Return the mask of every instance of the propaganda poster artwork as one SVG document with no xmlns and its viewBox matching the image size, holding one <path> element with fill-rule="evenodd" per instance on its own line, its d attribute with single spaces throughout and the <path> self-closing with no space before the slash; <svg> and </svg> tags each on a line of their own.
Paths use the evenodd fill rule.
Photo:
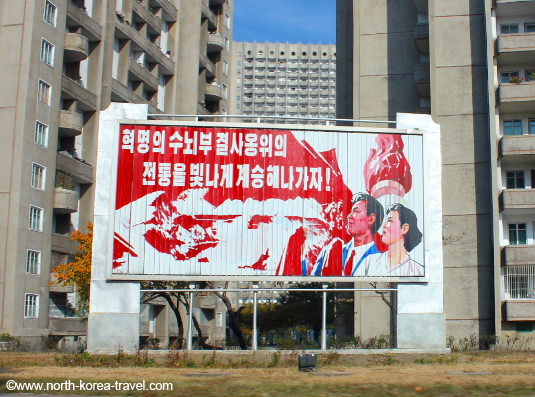
<svg viewBox="0 0 535 397">
<path fill-rule="evenodd" d="M 280 277 L 396 277 L 400 279 L 425 277 L 423 216 L 424 212 L 422 134 L 324 131 L 133 124 L 121 124 L 119 133 L 112 274 L 143 275 L 231 276 Z"/>
</svg>

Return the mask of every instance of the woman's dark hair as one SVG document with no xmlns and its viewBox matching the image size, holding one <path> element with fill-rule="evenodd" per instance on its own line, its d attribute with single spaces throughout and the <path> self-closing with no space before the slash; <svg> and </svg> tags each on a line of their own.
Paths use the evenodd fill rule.
<svg viewBox="0 0 535 397">
<path fill-rule="evenodd" d="M 417 225 L 417 218 L 414 212 L 401 204 L 398 203 L 390 205 L 387 209 L 387 215 L 393 211 L 397 211 L 399 215 L 400 224 L 401 228 L 405 223 L 410 227 L 407 233 L 404 237 L 404 243 L 405 249 L 409 252 L 418 245 L 421 241 L 423 236 Z"/>
</svg>

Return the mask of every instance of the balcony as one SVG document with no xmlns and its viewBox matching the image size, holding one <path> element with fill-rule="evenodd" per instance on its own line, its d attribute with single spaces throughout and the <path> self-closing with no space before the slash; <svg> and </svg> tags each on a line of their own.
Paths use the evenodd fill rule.
<svg viewBox="0 0 535 397">
<path fill-rule="evenodd" d="M 499 152 L 500 156 L 504 156 L 531 155 L 535 155 L 535 135 L 509 135 L 501 137 L 499 144 Z"/>
<path fill-rule="evenodd" d="M 118 37 L 125 40 L 129 39 L 136 43 L 146 54 L 149 62 L 158 63 L 160 67 L 159 69 L 162 74 L 169 75 L 173 75 L 175 66 L 173 61 L 166 55 L 162 51 L 159 47 L 148 40 L 137 31 L 129 24 L 122 20 L 116 17 L 116 25 Z"/>
<path fill-rule="evenodd" d="M 51 238 L 51 250 L 74 255 L 79 251 L 77 249 L 79 244 L 78 242 L 70 240 L 70 234 L 62 234 L 52 233 Z"/>
<path fill-rule="evenodd" d="M 429 54 L 429 24 L 417 24 L 416 26 L 414 39 L 420 53 L 423 54 Z"/>
<path fill-rule="evenodd" d="M 74 286 L 72 285 L 59 285 L 57 281 L 56 275 L 52 273 L 50 273 L 49 282 L 49 291 L 52 292 L 66 293 L 70 293 L 74 292 Z M 50 266 L 52 267 L 56 265 L 55 264 Z"/>
<path fill-rule="evenodd" d="M 149 6 L 154 9 L 158 8 L 162 8 L 162 16 L 166 21 L 175 22 L 177 21 L 177 10 L 175 6 L 168 0 L 149 0 Z"/>
<path fill-rule="evenodd" d="M 430 97 L 430 67 L 429 63 L 423 63 L 419 62 L 415 64 L 414 80 L 415 78 L 416 87 L 420 95 L 424 97 Z"/>
<path fill-rule="evenodd" d="M 135 61 L 131 57 L 129 60 L 129 70 L 131 74 L 132 81 L 141 81 L 152 89 L 152 90 L 157 91 L 158 87 L 158 78 L 140 64 Z"/>
<path fill-rule="evenodd" d="M 66 27 L 82 27 L 84 34 L 88 37 L 89 41 L 100 41 L 102 36 L 102 29 L 100 25 L 85 12 L 79 7 L 71 1 L 67 1 L 67 10 Z"/>
<path fill-rule="evenodd" d="M 522 34 L 500 34 L 497 41 L 497 48 L 499 63 L 500 65 L 521 64 L 532 64 L 535 60 L 535 33 L 526 33 Z"/>
<path fill-rule="evenodd" d="M 57 170 L 65 172 L 73 176 L 76 183 L 87 184 L 93 183 L 93 168 L 90 164 L 86 163 L 81 160 L 76 159 L 71 155 L 66 152 L 58 152 L 56 159 L 56 166 Z"/>
<path fill-rule="evenodd" d="M 209 7 L 204 0 L 201 3 L 201 16 L 202 18 L 206 18 L 208 21 L 208 30 L 217 30 L 217 16 L 211 11 Z"/>
<path fill-rule="evenodd" d="M 200 69 L 205 69 L 208 76 L 210 77 L 214 77 L 215 75 L 215 66 L 213 62 L 207 57 L 207 55 L 202 52 L 201 51 L 199 58 L 199 63 Z"/>
<path fill-rule="evenodd" d="M 535 321 L 535 300 L 524 300 L 526 301 L 519 300 L 509 301 L 509 300 L 505 302 L 505 321 Z"/>
<path fill-rule="evenodd" d="M 54 211 L 57 213 L 61 213 L 66 214 L 73 213 L 78 211 L 78 193 L 75 191 L 69 189 L 65 189 L 57 186 L 54 190 Z"/>
<path fill-rule="evenodd" d="M 163 25 L 163 21 L 159 18 L 152 14 L 147 8 L 137 1 L 132 2 L 133 11 L 145 22 L 154 30 L 158 32 L 162 31 Z"/>
<path fill-rule="evenodd" d="M 112 101 L 121 102 L 126 102 L 140 104 L 148 104 L 148 112 L 152 114 L 161 113 L 159 109 L 151 103 L 115 79 L 112 79 L 111 96 Z"/>
<path fill-rule="evenodd" d="M 80 135 L 82 133 L 83 123 L 83 118 L 81 114 L 76 112 L 64 110 L 60 110 L 59 117 L 58 132 L 60 137 L 72 137 Z"/>
<path fill-rule="evenodd" d="M 505 210 L 510 209 L 530 209 L 535 207 L 535 189 L 504 189 L 501 194 L 500 199 L 500 208 Z"/>
<path fill-rule="evenodd" d="M 82 35 L 76 33 L 72 33 L 66 32 L 64 39 L 64 61 L 69 62 L 80 62 L 88 57 L 89 45 L 88 39 Z"/>
<path fill-rule="evenodd" d="M 209 99 L 217 101 L 224 99 L 225 97 L 224 91 L 222 85 L 216 84 L 206 84 L 206 92 L 205 92 L 207 99 Z"/>
<path fill-rule="evenodd" d="M 82 84 L 63 74 L 62 79 L 62 99 L 67 99 L 74 100 L 78 101 L 78 109 L 84 111 L 95 111 L 97 108 L 97 100 L 96 95 L 83 86 Z"/>
<path fill-rule="evenodd" d="M 198 304 L 201 309 L 216 309 L 217 305 L 217 298 L 214 296 L 198 296 L 198 301 L 197 299 Z"/>
<path fill-rule="evenodd" d="M 499 95 L 500 109 L 503 113 L 515 111 L 513 112 L 531 111 L 535 110 L 535 82 L 526 82 L 521 84 L 507 83 L 501 83 L 499 89 Z"/>
<path fill-rule="evenodd" d="M 84 319 L 76 317 L 67 317 L 63 318 L 49 318 L 50 335 L 74 336 L 87 335 L 87 319 Z"/>
<path fill-rule="evenodd" d="M 535 245 L 512 245 L 506 246 L 502 249 L 502 259 L 504 265 L 524 265 L 535 264 Z"/>
<path fill-rule="evenodd" d="M 207 49 L 208 53 L 210 53 L 219 52 L 223 50 L 225 44 L 224 37 L 222 34 L 218 33 L 212 33 L 208 35 L 207 44 Z"/>
</svg>

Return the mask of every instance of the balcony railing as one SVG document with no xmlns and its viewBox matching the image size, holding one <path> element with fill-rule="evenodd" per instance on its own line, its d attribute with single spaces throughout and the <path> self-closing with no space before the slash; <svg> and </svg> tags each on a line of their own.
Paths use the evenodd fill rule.
<svg viewBox="0 0 535 397">
<path fill-rule="evenodd" d="M 531 300 L 535 301 L 535 264 L 531 265 L 507 266 L 502 267 L 501 275 L 504 288 L 505 300 Z"/>
<path fill-rule="evenodd" d="M 158 17 L 152 14 L 147 8 L 137 1 L 133 1 L 132 4 L 133 10 L 149 25 L 156 31 L 159 32 L 163 29 L 163 21 Z"/>
<path fill-rule="evenodd" d="M 500 103 L 512 103 L 531 102 L 535 100 L 535 82 L 527 82 L 519 84 L 509 83 L 504 83 L 500 84 L 499 95 Z"/>
<path fill-rule="evenodd" d="M 499 148 L 499 152 L 501 156 L 526 155 L 535 155 L 535 135 L 510 135 L 508 136 L 504 136 L 500 139 Z"/>
<path fill-rule="evenodd" d="M 501 199 L 501 207 L 504 209 L 523 209 L 535 207 L 535 189 L 504 189 L 500 197 Z"/>
<path fill-rule="evenodd" d="M 225 42 L 224 41 L 224 36 L 219 33 L 212 33 L 208 35 L 207 44 L 207 49 L 209 53 L 218 52 L 223 50 Z"/>
<path fill-rule="evenodd" d="M 79 62 L 87 58 L 89 49 L 88 39 L 85 36 L 75 33 L 66 32 L 64 40 L 64 61 L 69 62 Z"/>
<path fill-rule="evenodd" d="M 535 51 L 535 33 L 526 33 L 524 34 L 503 34 L 498 37 L 498 43 L 497 47 L 500 54 L 514 52 L 516 53 L 521 52 Z"/>
</svg>

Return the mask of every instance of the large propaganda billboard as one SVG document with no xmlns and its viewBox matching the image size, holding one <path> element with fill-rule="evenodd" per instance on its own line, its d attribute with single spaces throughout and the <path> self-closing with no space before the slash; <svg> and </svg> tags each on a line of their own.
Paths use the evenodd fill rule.
<svg viewBox="0 0 535 397">
<path fill-rule="evenodd" d="M 120 123 L 116 154 L 117 173 L 114 212 L 112 277 L 145 276 L 165 276 L 188 279 L 241 279 L 276 280 L 290 277 L 329 280 L 367 279 L 409 281 L 425 281 L 426 271 L 424 258 L 423 135 L 419 133 L 387 129 L 362 130 L 327 127 L 323 129 L 298 127 L 247 128 L 241 125 L 191 123 L 175 124 L 153 122 L 127 123 Z"/>
</svg>

